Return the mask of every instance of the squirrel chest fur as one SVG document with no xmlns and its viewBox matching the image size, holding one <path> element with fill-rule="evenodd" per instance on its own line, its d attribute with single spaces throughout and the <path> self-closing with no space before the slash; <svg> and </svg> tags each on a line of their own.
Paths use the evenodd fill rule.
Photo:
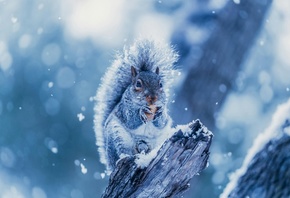
<svg viewBox="0 0 290 198">
<path fill-rule="evenodd" d="M 142 40 L 137 42 L 129 50 L 124 52 L 124 56 L 119 58 L 105 76 L 103 80 L 103 83 L 97 93 L 97 103 L 95 107 L 96 114 L 95 119 L 95 128 L 101 160 L 107 167 L 108 172 L 114 169 L 118 160 L 125 156 L 131 156 L 140 153 L 147 153 L 164 142 L 164 131 L 171 127 L 171 119 L 168 113 L 167 106 L 168 96 L 165 88 L 168 88 L 169 80 L 169 76 L 172 72 L 173 63 L 177 60 L 177 56 L 171 48 L 161 48 L 152 41 Z"/>
</svg>

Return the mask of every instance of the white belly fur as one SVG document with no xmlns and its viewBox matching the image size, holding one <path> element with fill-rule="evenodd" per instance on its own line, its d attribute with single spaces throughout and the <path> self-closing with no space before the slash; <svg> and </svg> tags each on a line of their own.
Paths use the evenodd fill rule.
<svg viewBox="0 0 290 198">
<path fill-rule="evenodd" d="M 158 142 L 163 130 L 161 130 L 157 128 L 152 124 L 154 123 L 149 122 L 147 123 L 142 125 L 136 129 L 131 131 L 131 133 L 132 137 L 136 140 L 143 140 L 147 142 L 151 147 L 151 148 L 155 148 L 157 143 Z"/>
</svg>

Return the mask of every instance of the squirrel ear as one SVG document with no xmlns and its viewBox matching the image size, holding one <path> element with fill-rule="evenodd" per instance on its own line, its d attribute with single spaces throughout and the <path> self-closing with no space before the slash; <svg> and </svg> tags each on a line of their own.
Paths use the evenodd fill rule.
<svg viewBox="0 0 290 198">
<path fill-rule="evenodd" d="M 131 73 L 132 77 L 136 77 L 137 75 L 137 71 L 135 67 L 133 66 L 131 66 Z"/>
<path fill-rule="evenodd" d="M 155 72 L 158 76 L 159 74 L 159 67 L 157 67 Z"/>
</svg>

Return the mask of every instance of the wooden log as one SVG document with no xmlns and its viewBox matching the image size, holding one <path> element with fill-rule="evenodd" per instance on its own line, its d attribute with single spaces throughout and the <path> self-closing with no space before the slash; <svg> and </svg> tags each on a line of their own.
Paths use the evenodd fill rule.
<svg viewBox="0 0 290 198">
<path fill-rule="evenodd" d="M 171 197 L 179 195 L 189 188 L 189 182 L 193 176 L 198 174 L 207 167 L 209 155 L 209 150 L 213 135 L 198 119 L 189 124 L 188 128 L 190 132 L 186 132 L 181 130 L 177 131 L 172 137 L 165 141 L 153 159 L 152 159 L 147 167 L 141 167 L 136 164 L 136 160 L 137 156 L 132 156 L 121 159 L 118 163 L 116 168 L 110 176 L 109 184 L 104 193 L 102 198 L 124 198 L 137 197 L 142 198 L 153 197 Z"/>
</svg>

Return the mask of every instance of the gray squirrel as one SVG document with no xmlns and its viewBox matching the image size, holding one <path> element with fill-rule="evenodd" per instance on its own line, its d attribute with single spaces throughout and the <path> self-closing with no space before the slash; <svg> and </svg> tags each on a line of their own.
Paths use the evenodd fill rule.
<svg viewBox="0 0 290 198">
<path fill-rule="evenodd" d="M 118 54 L 115 60 L 102 79 L 95 98 L 96 102 L 94 109 L 95 113 L 94 121 L 96 138 L 101 163 L 106 164 L 106 168 L 108 175 L 115 168 L 118 160 L 124 157 L 139 154 L 145 154 L 162 144 L 166 137 L 166 130 L 171 129 L 172 121 L 168 113 L 167 103 L 169 98 L 169 89 L 176 73 L 175 64 L 179 56 L 171 46 L 162 44 L 148 39 L 137 39 L 131 47 L 124 47 L 123 52 Z"/>
</svg>

